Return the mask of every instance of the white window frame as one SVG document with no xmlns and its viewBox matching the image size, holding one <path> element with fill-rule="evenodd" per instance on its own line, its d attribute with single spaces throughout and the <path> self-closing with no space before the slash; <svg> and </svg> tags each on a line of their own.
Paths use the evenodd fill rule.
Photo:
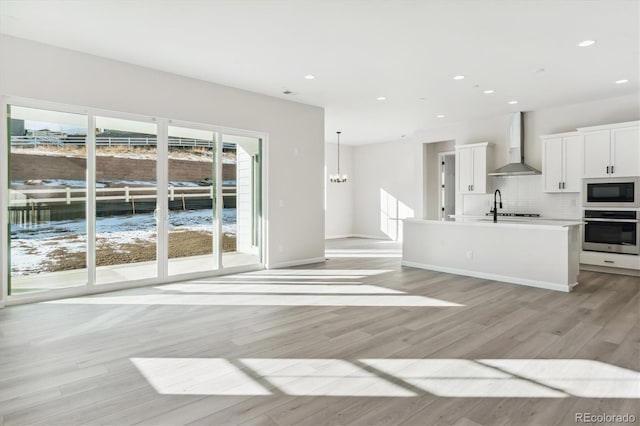
<svg viewBox="0 0 640 426">
<path fill-rule="evenodd" d="M 0 122 L 0 192 L 0 253 L 0 307 L 111 291 L 235 273 L 265 269 L 269 259 L 268 241 L 268 167 L 269 137 L 267 133 L 202 123 L 80 106 L 13 96 L 1 96 L 2 118 Z M 222 141 L 220 135 L 225 134 L 252 137 L 260 139 L 262 156 L 261 161 L 262 174 L 261 179 L 262 220 L 261 231 L 260 264 L 224 268 L 222 262 L 222 249 L 220 236 L 222 229 L 222 186 L 218 184 L 217 189 L 216 217 L 217 221 L 217 269 L 201 272 L 168 276 L 168 212 L 166 208 L 168 201 L 167 191 L 158 191 L 157 204 L 158 211 L 157 246 L 157 277 L 149 279 L 102 284 L 96 284 L 95 241 L 96 228 L 95 223 L 96 170 L 95 149 L 95 133 L 89 130 L 95 129 L 95 116 L 155 123 L 157 135 L 157 188 L 168 188 L 168 126 L 182 127 L 213 131 L 216 142 Z M 8 105 L 86 115 L 87 119 L 87 202 L 87 266 L 88 272 L 87 285 L 8 296 L 8 276 L 10 269 L 8 262 L 9 241 L 8 228 L 8 212 L 6 208 L 9 199 L 8 182 L 8 153 L 9 146 L 7 120 L 6 114 Z M 216 168 L 218 175 L 218 182 L 222 182 L 222 143 L 217 143 Z"/>
</svg>

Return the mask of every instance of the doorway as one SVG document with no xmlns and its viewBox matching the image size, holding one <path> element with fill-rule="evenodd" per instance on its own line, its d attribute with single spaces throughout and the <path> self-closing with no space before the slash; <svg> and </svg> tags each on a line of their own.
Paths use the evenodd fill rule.
<svg viewBox="0 0 640 426">
<path fill-rule="evenodd" d="M 438 172 L 438 192 L 439 220 L 445 220 L 451 215 L 455 214 L 455 152 L 443 152 L 438 154 L 438 163 L 439 167 Z"/>
</svg>

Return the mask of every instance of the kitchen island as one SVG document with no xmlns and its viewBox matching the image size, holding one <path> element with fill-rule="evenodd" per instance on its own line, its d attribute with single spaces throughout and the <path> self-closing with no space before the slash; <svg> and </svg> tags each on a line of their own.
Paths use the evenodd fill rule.
<svg viewBox="0 0 640 426">
<path fill-rule="evenodd" d="M 405 219 L 403 229 L 403 248 L 402 265 L 407 266 L 530 286 L 565 292 L 569 292 L 576 285 L 579 268 L 580 242 L 580 222 L 536 219 L 513 220 L 501 219 L 495 224 L 491 218 L 462 217 L 452 221 Z"/>
</svg>

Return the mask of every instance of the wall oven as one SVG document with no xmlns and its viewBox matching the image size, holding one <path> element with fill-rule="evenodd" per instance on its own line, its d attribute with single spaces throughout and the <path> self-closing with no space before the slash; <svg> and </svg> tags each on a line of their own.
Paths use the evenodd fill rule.
<svg viewBox="0 0 640 426">
<path fill-rule="evenodd" d="M 612 178 L 590 179 L 584 179 L 583 190 L 583 205 L 586 207 L 600 207 L 607 208 L 611 207 L 636 208 L 640 207 L 640 177 L 632 177 L 630 178 Z"/>
<path fill-rule="evenodd" d="M 584 209 L 584 225 L 583 250 L 627 254 L 640 255 L 640 235 L 638 232 L 638 228 L 640 221 L 640 210 L 600 210 Z"/>
</svg>

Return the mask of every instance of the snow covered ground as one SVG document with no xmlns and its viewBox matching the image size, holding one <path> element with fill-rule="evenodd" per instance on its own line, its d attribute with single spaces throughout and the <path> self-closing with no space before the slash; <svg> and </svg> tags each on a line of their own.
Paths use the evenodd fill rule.
<svg viewBox="0 0 640 426">
<path fill-rule="evenodd" d="M 25 226 L 17 225 L 11 225 L 11 262 L 13 275 L 30 275 L 42 271 L 42 265 L 50 261 L 54 252 L 63 249 L 69 253 L 86 252 L 86 220 L 67 220 Z M 96 219 L 96 238 L 107 242 L 111 246 L 116 247 L 123 244 L 132 243 L 140 240 L 155 241 L 156 235 L 156 220 L 152 214 L 138 214 L 131 216 L 123 216 L 101 217 Z M 211 232 L 213 221 L 212 212 L 207 210 L 193 210 L 191 211 L 171 211 L 169 217 L 169 231 L 196 231 Z M 236 234 L 236 209 L 223 209 L 222 228 L 223 233 Z"/>
</svg>

